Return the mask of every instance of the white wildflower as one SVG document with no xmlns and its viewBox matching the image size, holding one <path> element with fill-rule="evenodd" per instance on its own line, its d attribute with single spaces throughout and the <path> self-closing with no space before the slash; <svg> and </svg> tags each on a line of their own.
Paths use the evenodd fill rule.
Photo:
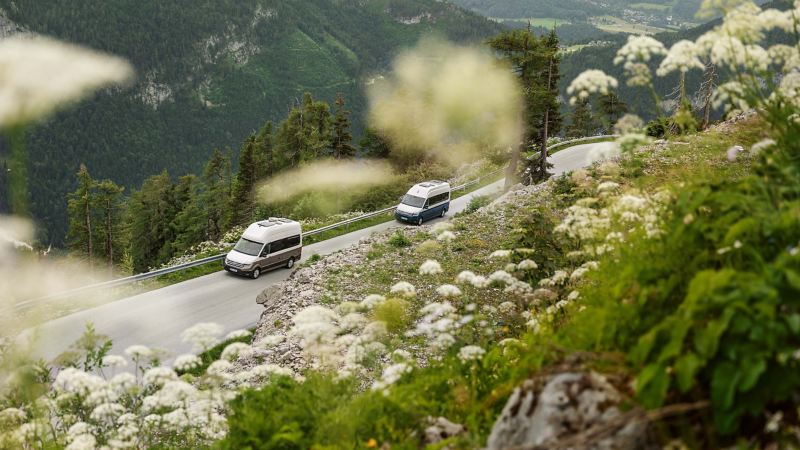
<svg viewBox="0 0 800 450">
<path fill-rule="evenodd" d="M 538 319 L 534 317 L 533 316 L 526 324 L 526 325 L 534 334 L 538 334 L 541 330 L 541 325 Z"/>
<path fill-rule="evenodd" d="M 124 412 L 125 412 L 125 408 L 121 405 L 114 403 L 106 403 L 95 407 L 90 416 L 94 420 L 100 422 L 104 422 L 116 420 L 116 418 Z"/>
<path fill-rule="evenodd" d="M 419 273 L 423 275 L 433 275 L 441 273 L 443 272 L 441 265 L 437 261 L 428 259 L 419 268 Z"/>
<path fill-rule="evenodd" d="M 579 291 L 574 290 L 570 292 L 567 298 L 567 300 L 572 301 L 577 300 L 580 296 L 580 295 Z"/>
<path fill-rule="evenodd" d="M 438 235 L 437 240 L 440 241 L 445 242 L 449 242 L 453 241 L 456 237 L 456 234 L 450 231 L 443 231 Z"/>
<path fill-rule="evenodd" d="M 176 380 L 178 375 L 171 368 L 163 367 L 155 367 L 150 369 L 149 369 L 144 373 L 143 382 L 148 385 L 163 386 L 167 381 Z"/>
<path fill-rule="evenodd" d="M 250 337 L 252 333 L 248 330 L 244 329 L 240 329 L 229 332 L 224 339 L 226 340 L 241 339 L 245 338 Z"/>
<path fill-rule="evenodd" d="M 489 277 L 490 282 L 496 282 L 506 284 L 510 284 L 517 280 L 512 275 L 507 272 L 503 270 L 499 270 L 492 273 Z"/>
<path fill-rule="evenodd" d="M 461 290 L 457 286 L 450 284 L 445 284 L 440 286 L 436 290 L 437 294 L 444 297 L 456 297 L 462 294 Z"/>
<path fill-rule="evenodd" d="M 485 288 L 489 286 L 490 282 L 487 278 L 479 275 L 477 275 L 471 279 L 470 282 L 471 285 L 476 288 L 481 289 Z"/>
<path fill-rule="evenodd" d="M 434 225 L 431 229 L 430 231 L 435 234 L 439 234 L 443 232 L 451 230 L 453 228 L 453 224 L 450 222 L 444 221 L 446 222 L 439 222 Z"/>
<path fill-rule="evenodd" d="M 448 333 L 442 333 L 438 334 L 430 344 L 432 350 L 438 352 L 442 352 L 446 350 L 453 345 L 456 341 L 452 335 Z"/>
<path fill-rule="evenodd" d="M 645 123 L 638 115 L 627 113 L 617 120 L 614 126 L 614 132 L 621 135 L 636 133 L 641 133 L 645 127 Z"/>
<path fill-rule="evenodd" d="M 249 354 L 252 352 L 252 348 L 248 345 L 244 343 L 240 342 L 235 342 L 226 346 L 221 355 L 220 358 L 221 359 L 229 361 L 234 361 L 241 356 Z"/>
<path fill-rule="evenodd" d="M 529 284 L 519 280 L 515 279 L 510 282 L 504 290 L 504 292 L 520 296 L 532 293 L 533 289 Z"/>
<path fill-rule="evenodd" d="M 766 149 L 776 145 L 776 141 L 772 139 L 765 139 L 758 142 L 752 146 L 750 152 L 755 155 L 761 152 Z"/>
<path fill-rule="evenodd" d="M 184 372 L 192 370 L 200 366 L 202 363 L 201 359 L 197 356 L 193 354 L 184 354 L 177 357 L 176 358 L 173 364 L 174 368 L 179 371 Z"/>
<path fill-rule="evenodd" d="M 86 433 L 84 434 L 76 435 L 71 441 L 65 448 L 65 450 L 94 450 L 96 447 L 97 441 L 94 435 Z"/>
<path fill-rule="evenodd" d="M 567 89 L 567 94 L 570 95 L 570 103 L 574 105 L 578 101 L 586 101 L 591 94 L 606 94 L 618 86 L 617 80 L 600 70 L 593 69 L 584 71 L 571 82 Z"/>
<path fill-rule="evenodd" d="M 0 41 L 0 77 L 3 81 L 0 86 L 0 126 L 6 127 L 38 120 L 51 113 L 61 105 L 77 101 L 101 88 L 128 80 L 133 73 L 129 64 L 121 59 L 69 44 L 64 43 L 40 36 L 8 37 Z"/>
<path fill-rule="evenodd" d="M 191 343 L 195 351 L 204 351 L 218 343 L 219 339 L 223 332 L 223 327 L 217 323 L 199 323 L 183 331 L 181 338 L 183 342 Z"/>
<path fill-rule="evenodd" d="M 461 284 L 470 283 L 474 279 L 476 275 L 473 272 L 466 270 L 459 273 L 456 278 L 456 282 Z"/>
<path fill-rule="evenodd" d="M 513 302 L 507 301 L 506 301 L 498 305 L 498 310 L 503 314 L 507 315 L 512 314 L 516 310 L 516 306 Z"/>
<path fill-rule="evenodd" d="M 206 371 L 209 375 L 216 376 L 225 376 L 226 372 L 230 370 L 233 366 L 231 362 L 224 360 L 217 360 L 209 365 Z"/>
<path fill-rule="evenodd" d="M 386 299 L 384 296 L 376 294 L 370 294 L 362 300 L 360 304 L 364 307 L 368 309 L 372 309 L 377 305 L 385 301 Z"/>
<path fill-rule="evenodd" d="M 600 192 L 609 192 L 614 191 L 618 189 L 620 185 L 618 183 L 611 181 L 607 181 L 600 183 L 597 187 L 597 191 Z"/>
<path fill-rule="evenodd" d="M 489 257 L 489 258 L 494 259 L 506 259 L 510 258 L 511 254 L 511 250 L 495 250 Z"/>
<path fill-rule="evenodd" d="M 570 279 L 574 281 L 574 280 L 578 280 L 582 278 L 589 270 L 588 268 L 580 267 L 576 269 L 570 274 Z"/>
<path fill-rule="evenodd" d="M 537 269 L 538 267 L 537 263 L 534 261 L 529 259 L 525 259 L 518 264 L 517 267 L 520 270 L 526 271 L 533 270 Z"/>
<path fill-rule="evenodd" d="M 342 329 L 349 331 L 359 330 L 363 328 L 368 322 L 367 318 L 363 315 L 359 313 L 351 313 L 342 317 L 340 324 Z"/>
<path fill-rule="evenodd" d="M 148 358 L 154 353 L 151 349 L 145 346 L 141 345 L 133 345 L 126 348 L 124 352 L 127 356 L 135 361 L 142 358 Z"/>
<path fill-rule="evenodd" d="M 459 350 L 459 359 L 465 362 L 469 361 L 473 361 L 480 360 L 486 353 L 484 349 L 478 346 L 472 345 L 467 346 L 463 347 Z"/>
<path fill-rule="evenodd" d="M 117 355 L 107 355 L 102 358 L 102 365 L 106 367 L 110 367 L 115 368 L 120 367 L 124 367 L 128 365 L 128 361 L 124 357 Z"/>
<path fill-rule="evenodd" d="M 649 62 L 653 57 L 667 54 L 667 50 L 661 42 L 651 37 L 643 35 L 637 36 L 630 35 L 625 45 L 618 50 L 613 64 L 618 65 L 627 62 Z"/>
<path fill-rule="evenodd" d="M 673 72 L 677 72 L 685 73 L 692 69 L 704 70 L 705 66 L 698 57 L 698 48 L 694 42 L 686 40 L 680 40 L 673 45 L 669 51 L 666 57 L 661 63 L 657 71 L 657 75 L 661 76 L 665 76 Z"/>
<path fill-rule="evenodd" d="M 383 390 L 400 380 L 403 375 L 410 372 L 412 370 L 412 366 L 402 362 L 387 366 L 383 370 L 380 380 L 374 382 L 372 386 L 372 390 Z"/>
<path fill-rule="evenodd" d="M 408 297 L 412 297 L 416 294 L 416 290 L 414 286 L 409 283 L 404 281 L 400 281 L 391 287 L 390 292 L 394 294 L 397 294 Z"/>
</svg>

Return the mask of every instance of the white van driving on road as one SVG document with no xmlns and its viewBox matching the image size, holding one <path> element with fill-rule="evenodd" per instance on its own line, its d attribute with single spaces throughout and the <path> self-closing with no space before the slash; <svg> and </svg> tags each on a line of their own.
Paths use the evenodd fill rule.
<svg viewBox="0 0 800 450">
<path fill-rule="evenodd" d="M 295 221 L 283 218 L 269 218 L 269 219 L 251 224 L 245 231 L 233 249 L 226 257 L 223 263 L 225 270 L 237 274 L 257 278 L 266 270 L 282 266 L 292 268 L 295 262 L 300 259 L 302 250 L 302 236 L 301 225 Z"/>
<path fill-rule="evenodd" d="M 402 198 L 395 212 L 396 219 L 400 221 L 421 225 L 424 221 L 436 217 L 443 217 L 449 209 L 450 203 L 451 189 L 449 183 L 437 180 L 433 180 L 414 185 Z"/>
</svg>

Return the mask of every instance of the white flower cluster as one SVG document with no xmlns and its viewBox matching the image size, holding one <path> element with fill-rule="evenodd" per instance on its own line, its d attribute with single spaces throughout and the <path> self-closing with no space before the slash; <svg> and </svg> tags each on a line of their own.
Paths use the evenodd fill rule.
<svg viewBox="0 0 800 450">
<path fill-rule="evenodd" d="M 574 79 L 567 89 L 567 94 L 570 95 L 570 104 L 574 105 L 579 101 L 585 101 L 593 94 L 606 94 L 617 87 L 618 83 L 616 79 L 599 70 L 592 69 L 583 72 Z"/>
<path fill-rule="evenodd" d="M 674 72 L 678 72 L 685 73 L 692 69 L 704 70 L 705 66 L 698 57 L 699 52 L 697 46 L 694 42 L 686 40 L 680 40 L 672 46 L 657 70 L 657 75 L 662 77 Z"/>
</svg>

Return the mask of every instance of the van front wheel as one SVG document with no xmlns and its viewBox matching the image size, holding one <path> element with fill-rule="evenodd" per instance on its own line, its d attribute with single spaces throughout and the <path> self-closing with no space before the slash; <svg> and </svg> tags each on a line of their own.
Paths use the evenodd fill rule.
<svg viewBox="0 0 800 450">
<path fill-rule="evenodd" d="M 260 275 L 260 270 L 261 269 L 257 268 L 253 270 L 252 277 L 253 279 L 257 279 Z"/>
<path fill-rule="evenodd" d="M 287 261 L 286 266 L 287 269 L 291 269 L 294 265 L 295 261 L 294 257 L 292 257 Z"/>
<path fill-rule="evenodd" d="M 444 217 L 447 211 L 444 207 L 441 212 L 440 217 Z"/>
<path fill-rule="evenodd" d="M 423 224 L 423 219 L 421 216 L 418 218 L 417 225 L 420 226 Z"/>
</svg>

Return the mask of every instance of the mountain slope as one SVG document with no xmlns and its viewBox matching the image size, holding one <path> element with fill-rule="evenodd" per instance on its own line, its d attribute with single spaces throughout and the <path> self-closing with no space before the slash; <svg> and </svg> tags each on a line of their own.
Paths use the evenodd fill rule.
<svg viewBox="0 0 800 450">
<path fill-rule="evenodd" d="M 0 0 L 0 9 L 13 25 L 126 57 L 136 67 L 138 78 L 134 85 L 124 89 L 107 91 L 29 131 L 29 143 L 32 208 L 37 221 L 48 226 L 40 235 L 45 242 L 61 243 L 66 227 L 64 194 L 73 188 L 75 170 L 84 162 L 94 177 L 111 178 L 129 188 L 138 186 L 142 179 L 166 168 L 174 175 L 199 171 L 214 147 L 236 146 L 267 119 L 279 121 L 305 90 L 331 102 L 338 91 L 344 93 L 358 132 L 365 103 L 363 85 L 386 66 L 399 48 L 414 44 L 422 34 L 436 33 L 457 41 L 479 40 L 498 31 L 500 26 L 448 3 L 431 0 L 244 0 L 152 1 L 109 0 L 102 2 L 87 0 Z"/>
</svg>

